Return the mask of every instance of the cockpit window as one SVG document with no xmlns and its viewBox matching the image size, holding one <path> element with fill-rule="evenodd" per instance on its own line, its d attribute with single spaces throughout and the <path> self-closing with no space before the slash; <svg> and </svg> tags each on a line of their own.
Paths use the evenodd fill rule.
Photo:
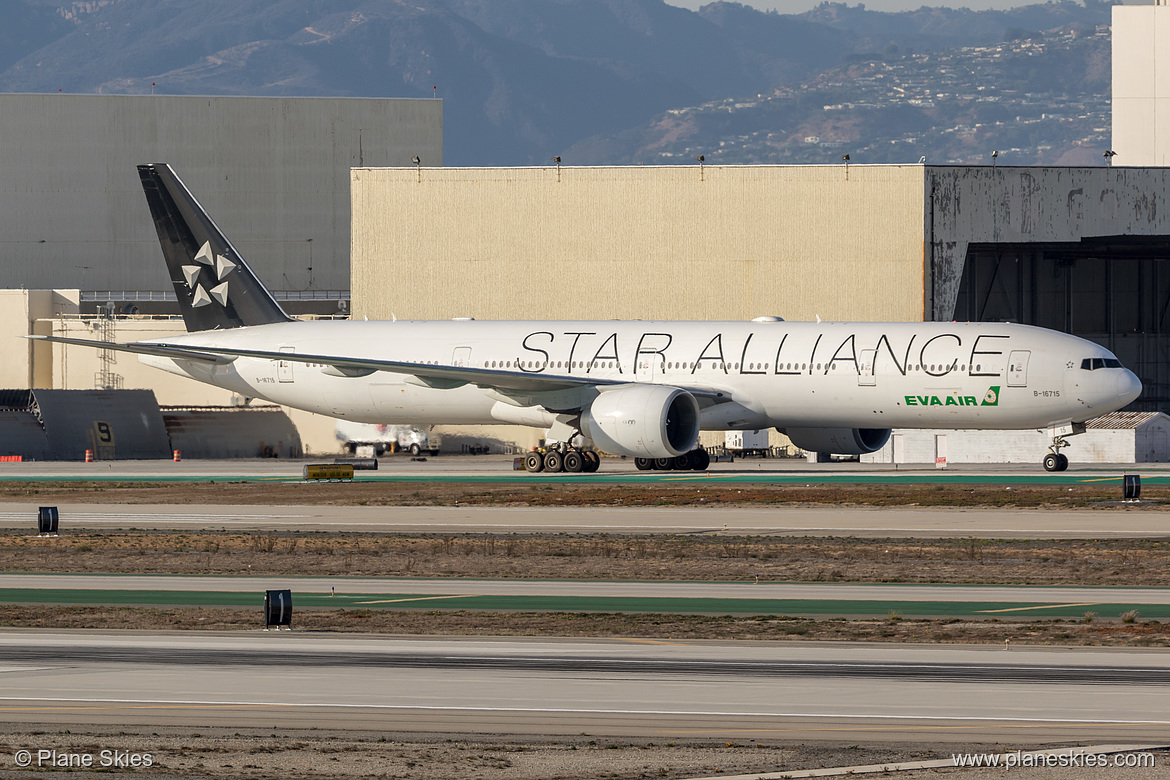
<svg viewBox="0 0 1170 780">
<path fill-rule="evenodd" d="M 1082 370 L 1094 370 L 1104 368 L 1122 368 L 1122 365 L 1118 359 L 1114 358 L 1101 358 L 1086 358 L 1082 360 L 1081 367 Z"/>
</svg>

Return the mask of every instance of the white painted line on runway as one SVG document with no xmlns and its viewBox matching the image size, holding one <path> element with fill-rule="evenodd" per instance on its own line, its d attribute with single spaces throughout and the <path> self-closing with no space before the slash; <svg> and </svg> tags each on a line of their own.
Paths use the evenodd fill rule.
<svg viewBox="0 0 1170 780">
<path fill-rule="evenodd" d="M 528 713 L 537 714 L 638 715 L 725 717 L 759 717 L 863 720 L 952 721 L 1110 725 L 1170 725 L 1170 720 L 1132 720 L 945 715 L 904 715 L 735 711 L 588 709 L 560 708 L 367 704 L 321 702 L 178 700 L 124 699 L 45 697 L 21 697 L 1 696 L 0 701 L 90 705 L 101 704 L 153 707 L 187 706 L 198 707 L 262 707 L 306 709 L 313 708 L 363 709 L 397 711 L 413 710 L 424 711 Z"/>
<path fill-rule="evenodd" d="M 444 599 L 469 598 L 476 597 L 477 593 L 467 595 L 440 595 L 408 598 L 354 602 L 357 604 L 375 604 L 439 600 Z"/>
<path fill-rule="evenodd" d="M 956 759 L 952 758 L 921 761 L 823 768 L 804 770 L 786 770 L 773 773 L 757 773 L 735 776 L 722 775 L 691 780 L 783 780 L 787 779 L 859 775 L 864 774 L 881 774 L 898 771 L 911 771 L 935 768 L 956 768 Z M 1147 752 L 1166 749 L 1167 745 L 1115 745 L 1095 747 L 1090 746 L 1069 748 L 1026 751 L 1013 755 L 1018 761 L 1024 757 L 1085 755 L 1109 755 L 1113 754 Z M 1006 763 L 1009 754 L 998 754 L 999 760 Z M 1003 768 L 1005 764 L 1001 763 L 998 768 Z"/>
<path fill-rule="evenodd" d="M 1019 612 L 1021 611 L 1051 609 L 1080 607 L 1091 606 L 1097 606 L 1102 602 L 1084 602 L 1086 603 L 1055 604 L 988 610 L 981 610 L 977 613 L 985 613 L 989 614 L 994 613 Z"/>
<path fill-rule="evenodd" d="M 182 520 L 206 522 L 209 517 L 195 513 L 164 513 L 152 512 L 136 513 L 129 509 L 117 512 L 89 512 L 69 513 L 69 520 L 94 520 L 101 521 L 139 519 L 157 519 Z M 232 514 L 232 520 L 267 519 L 310 518 L 315 516 L 307 514 Z M 13 519 L 28 520 L 32 513 L 10 512 L 0 512 L 0 519 Z"/>
</svg>

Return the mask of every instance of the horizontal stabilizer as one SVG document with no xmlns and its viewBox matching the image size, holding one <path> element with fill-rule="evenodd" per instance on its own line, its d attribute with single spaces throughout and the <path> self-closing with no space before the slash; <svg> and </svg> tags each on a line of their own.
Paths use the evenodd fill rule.
<svg viewBox="0 0 1170 780">
<path fill-rule="evenodd" d="M 131 353 L 151 355 L 181 360 L 197 361 L 210 364 L 228 364 L 236 360 L 234 356 L 212 354 L 183 347 L 161 346 L 145 343 L 125 343 L 98 341 L 61 337 L 37 335 L 29 335 L 29 339 Z"/>
</svg>

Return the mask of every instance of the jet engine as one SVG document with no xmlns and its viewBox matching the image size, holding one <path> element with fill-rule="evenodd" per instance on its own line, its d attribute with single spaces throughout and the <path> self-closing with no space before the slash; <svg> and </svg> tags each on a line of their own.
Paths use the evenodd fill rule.
<svg viewBox="0 0 1170 780">
<path fill-rule="evenodd" d="M 795 446 L 808 452 L 827 453 L 845 455 L 856 455 L 872 453 L 884 446 L 891 433 L 891 429 L 835 428 L 795 428 L 777 429 L 786 434 Z"/>
<path fill-rule="evenodd" d="M 630 384 L 601 392 L 581 417 L 581 428 L 600 450 L 611 454 L 650 458 L 676 457 L 695 449 L 698 440 L 700 412 L 695 397 L 680 388 L 647 384 Z"/>
</svg>

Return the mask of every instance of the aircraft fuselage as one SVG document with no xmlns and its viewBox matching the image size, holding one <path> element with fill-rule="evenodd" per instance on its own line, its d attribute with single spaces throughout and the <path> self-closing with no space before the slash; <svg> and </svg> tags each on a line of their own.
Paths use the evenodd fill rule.
<svg viewBox="0 0 1170 780">
<path fill-rule="evenodd" d="M 361 376 L 340 376 L 327 365 L 299 362 L 304 355 L 348 356 L 431 365 L 458 366 L 544 376 L 695 387 L 720 391 L 730 400 L 703 408 L 702 429 L 751 429 L 792 426 L 880 428 L 1043 428 L 1084 420 L 1126 405 L 1141 391 L 1134 374 L 1117 366 L 1092 371 L 1083 361 L 1116 359 L 1103 347 L 1073 336 L 1031 326 L 991 323 L 669 322 L 637 321 L 329 321 L 277 323 L 166 338 L 167 344 L 283 352 L 287 361 L 241 357 L 221 366 L 140 354 L 142 362 L 252 397 L 357 421 L 387 423 L 472 424 L 511 422 L 547 425 L 558 403 L 549 393 L 507 394 L 470 384 L 433 388 L 405 374 L 378 371 Z M 581 394 L 597 389 L 566 390 L 566 408 Z"/>
</svg>

